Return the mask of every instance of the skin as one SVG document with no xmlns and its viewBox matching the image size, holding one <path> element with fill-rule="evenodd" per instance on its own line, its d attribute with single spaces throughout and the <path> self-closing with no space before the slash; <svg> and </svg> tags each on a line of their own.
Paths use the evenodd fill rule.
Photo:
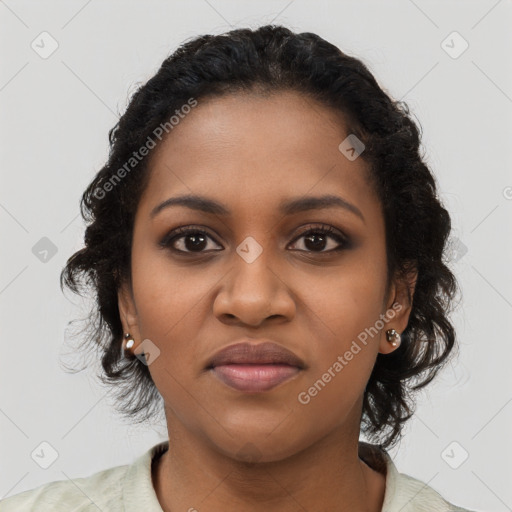
<svg viewBox="0 0 512 512">
<path fill-rule="evenodd" d="M 412 304 L 407 300 L 407 287 L 414 291 L 415 275 L 407 282 L 394 279 L 386 291 L 385 225 L 380 202 L 369 183 L 364 159 L 348 160 L 337 148 L 348 134 L 341 114 L 297 93 L 288 91 L 265 96 L 245 93 L 201 100 L 152 154 L 150 179 L 137 208 L 133 235 L 131 281 L 123 285 L 118 294 L 123 328 L 135 338 L 134 354 L 145 351 L 141 340 L 149 339 L 161 352 L 149 365 L 150 373 L 164 400 L 170 448 L 153 467 L 153 484 L 163 510 L 246 511 L 381 511 L 386 478 L 357 457 L 363 394 L 378 353 L 387 354 L 396 349 L 386 340 L 385 330 L 393 328 L 400 333 L 406 328 Z M 270 339 L 296 353 L 308 367 L 272 390 L 251 395 L 232 389 L 203 368 L 214 353 L 244 337 Z M 396 302 L 403 307 L 306 406 L 296 399 L 326 372 L 365 328 L 373 325 Z M 357 206 L 365 220 L 346 209 L 333 207 L 284 215 L 277 210 L 284 199 L 334 194 Z M 201 194 L 224 204 L 231 215 L 205 213 L 182 206 L 169 206 L 151 219 L 150 211 L 168 198 L 188 194 Z M 196 251 L 189 235 L 174 241 L 175 248 L 190 252 L 180 255 L 158 245 L 167 234 L 180 226 L 200 227 L 209 234 Z M 341 244 L 329 236 L 312 244 L 303 233 L 324 223 L 350 238 L 350 244 L 338 252 L 329 252 Z M 259 257 L 249 264 L 235 250 L 250 235 L 263 249 Z M 257 462 L 245 462 L 242 455 L 251 445 Z"/>
</svg>

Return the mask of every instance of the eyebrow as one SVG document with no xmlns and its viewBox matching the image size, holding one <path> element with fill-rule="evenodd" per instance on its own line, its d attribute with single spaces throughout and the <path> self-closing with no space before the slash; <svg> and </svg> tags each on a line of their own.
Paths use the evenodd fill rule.
<svg viewBox="0 0 512 512">
<path fill-rule="evenodd" d="M 310 196 L 302 197 L 285 201 L 279 206 L 279 212 L 284 215 L 289 215 L 305 211 L 325 209 L 335 207 L 344 209 L 360 217 L 363 222 L 366 222 L 362 213 L 355 205 L 340 197 L 335 195 L 324 195 L 322 196 Z M 150 218 L 154 218 L 158 213 L 167 208 L 173 206 L 181 206 L 211 214 L 226 216 L 231 214 L 230 210 L 222 204 L 212 199 L 203 196 L 195 195 L 185 195 L 169 198 L 158 205 L 150 212 Z"/>
</svg>

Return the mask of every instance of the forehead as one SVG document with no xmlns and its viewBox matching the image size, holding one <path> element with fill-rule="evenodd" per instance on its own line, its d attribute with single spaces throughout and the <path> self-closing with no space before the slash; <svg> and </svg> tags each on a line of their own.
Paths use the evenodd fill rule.
<svg viewBox="0 0 512 512">
<path fill-rule="evenodd" d="M 351 161 L 340 152 L 339 146 L 349 134 L 343 114 L 297 92 L 285 91 L 267 95 L 243 93 L 198 100 L 198 105 L 177 124 L 151 155 L 149 182 L 139 207 L 146 210 L 173 195 L 186 194 L 207 194 L 230 204 L 241 205 L 253 201 L 257 204 L 271 207 L 271 203 L 286 197 L 302 196 L 310 193 L 317 195 L 336 192 L 361 203 L 375 202 L 367 177 L 367 166 L 361 157 Z"/>
</svg>

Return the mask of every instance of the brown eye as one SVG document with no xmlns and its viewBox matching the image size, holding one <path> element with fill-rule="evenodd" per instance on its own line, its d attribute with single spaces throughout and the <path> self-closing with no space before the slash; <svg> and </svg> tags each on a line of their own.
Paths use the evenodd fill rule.
<svg viewBox="0 0 512 512">
<path fill-rule="evenodd" d="M 343 235 L 332 228 L 328 226 L 324 227 L 310 229 L 301 235 L 296 240 L 304 239 L 303 246 L 306 248 L 297 250 L 304 250 L 308 252 L 333 252 L 342 250 L 348 246 L 348 239 Z"/>
<path fill-rule="evenodd" d="M 164 248 L 167 248 L 177 253 L 186 254 L 203 253 L 222 250 L 222 246 L 219 245 L 208 232 L 198 228 L 185 227 L 179 228 L 166 235 L 159 245 Z M 349 241 L 347 237 L 330 226 L 320 226 L 322 227 L 311 228 L 303 233 L 292 242 L 293 249 L 303 252 L 322 253 L 328 253 L 340 251 L 349 247 Z M 297 248 L 298 241 L 303 239 L 302 247 Z"/>
<path fill-rule="evenodd" d="M 209 248 L 208 240 L 213 240 L 211 236 L 206 231 L 190 228 L 180 228 L 167 235 L 160 243 L 161 246 L 177 252 L 188 253 L 198 253 L 205 252 L 205 249 L 212 249 L 211 244 Z"/>
</svg>

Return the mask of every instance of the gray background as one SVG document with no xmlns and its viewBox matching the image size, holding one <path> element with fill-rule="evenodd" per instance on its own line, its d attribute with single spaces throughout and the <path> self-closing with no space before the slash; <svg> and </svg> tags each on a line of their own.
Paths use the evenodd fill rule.
<svg viewBox="0 0 512 512">
<path fill-rule="evenodd" d="M 67 258 L 82 245 L 83 225 L 77 206 L 81 193 L 108 156 L 107 131 L 115 124 L 136 84 L 147 80 L 171 51 L 190 36 L 273 22 L 300 31 L 314 31 L 346 52 L 362 59 L 389 94 L 406 101 L 422 125 L 425 157 L 437 176 L 443 198 L 453 217 L 454 269 L 462 287 L 462 302 L 454 317 L 460 344 L 460 355 L 419 398 L 417 413 L 407 426 L 405 440 L 390 452 L 400 471 L 419 478 L 459 505 L 486 511 L 512 511 L 511 375 L 512 241 L 510 234 L 512 211 L 511 145 L 512 141 L 511 1 L 441 1 L 348 2 L 295 0 L 244 2 L 218 0 L 166 1 L 60 1 L 33 2 L 9 0 L 0 3 L 2 63 L 0 72 L 1 140 L 0 228 L 2 244 L 0 274 L 0 433 L 0 497 L 15 494 L 47 482 L 85 476 L 105 468 L 128 463 L 166 435 L 165 424 L 131 427 L 114 414 L 105 390 L 96 383 L 92 370 L 70 375 L 62 370 L 62 357 L 69 363 L 69 321 L 87 314 L 88 303 L 59 290 L 58 276 Z M 40 468 L 30 456 L 45 441 L 58 452 L 58 459 L 47 469 Z M 45 60 L 30 45 L 41 44 L 43 30 L 58 42 L 58 49 Z M 463 41 L 452 34 L 455 30 L 470 46 L 459 56 Z M 48 244 L 47 236 L 58 252 L 40 253 Z"/>
</svg>

